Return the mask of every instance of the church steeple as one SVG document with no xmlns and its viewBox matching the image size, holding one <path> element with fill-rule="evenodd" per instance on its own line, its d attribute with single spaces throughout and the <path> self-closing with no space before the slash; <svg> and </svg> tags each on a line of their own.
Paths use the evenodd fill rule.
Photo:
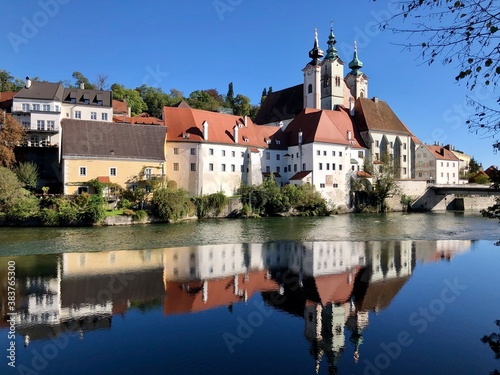
<svg viewBox="0 0 500 375">
<path fill-rule="evenodd" d="M 309 50 L 309 57 L 313 60 L 309 63 L 312 65 L 317 65 L 319 60 L 324 56 L 324 52 L 319 47 L 318 36 L 318 32 L 316 27 L 315 32 L 315 40 L 313 48 L 310 52 Z"/>
<path fill-rule="evenodd" d="M 335 47 L 336 42 L 335 37 L 333 33 L 333 21 L 331 21 L 331 25 L 330 32 L 328 40 L 328 46 L 327 53 L 325 59 L 326 60 L 333 60 L 337 58 L 338 57 L 337 50 Z"/>
<path fill-rule="evenodd" d="M 358 59 L 357 44 L 355 40 L 354 45 L 354 50 L 353 59 L 348 65 L 351 70 L 350 74 L 357 76 L 363 74 L 360 70 L 364 64 Z"/>
</svg>

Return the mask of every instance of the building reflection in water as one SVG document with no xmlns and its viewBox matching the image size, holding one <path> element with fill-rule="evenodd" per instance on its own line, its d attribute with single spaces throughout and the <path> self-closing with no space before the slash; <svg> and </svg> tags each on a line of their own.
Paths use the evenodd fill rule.
<svg viewBox="0 0 500 375">
<path fill-rule="evenodd" d="M 336 373 L 336 362 L 345 349 L 347 336 L 354 348 L 353 359 L 358 362 L 362 352 L 363 332 L 369 324 L 369 311 L 377 313 L 386 308 L 411 276 L 416 263 L 451 260 L 454 255 L 470 250 L 471 241 L 423 241 L 337 242 L 278 242 L 259 244 L 233 244 L 147 250 L 82 253 L 70 253 L 52 256 L 45 262 L 42 273 L 39 267 L 30 267 L 34 257 L 21 257 L 16 260 L 18 271 L 18 305 L 17 328 L 27 344 L 31 340 L 51 338 L 69 331 L 83 339 L 85 332 L 100 329 L 110 329 L 113 317 L 124 316 L 129 308 L 134 307 L 144 309 L 163 306 L 164 315 L 194 313 L 213 308 L 225 306 L 231 311 L 234 304 L 246 301 L 259 292 L 269 306 L 301 318 L 304 322 L 304 336 L 310 343 L 310 352 L 316 362 L 316 373 L 325 359 L 330 373 Z M 6 317 L 7 293 L 2 291 L 2 315 Z M 6 327 L 6 318 L 1 324 Z"/>
</svg>

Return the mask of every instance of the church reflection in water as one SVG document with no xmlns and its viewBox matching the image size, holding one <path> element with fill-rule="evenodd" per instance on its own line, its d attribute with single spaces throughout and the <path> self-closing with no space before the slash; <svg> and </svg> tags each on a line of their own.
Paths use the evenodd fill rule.
<svg viewBox="0 0 500 375">
<path fill-rule="evenodd" d="M 369 312 L 378 312 L 387 307 L 411 276 L 416 264 L 443 260 L 450 261 L 454 255 L 470 250 L 471 241 L 445 241 L 325 242 L 276 242 L 260 244 L 234 244 L 146 250 L 76 253 L 48 256 L 17 257 L 17 332 L 24 337 L 26 346 L 32 340 L 52 338 L 67 332 L 84 339 L 85 332 L 100 329 L 110 329 L 114 315 L 125 315 L 130 308 L 148 309 L 161 307 L 165 315 L 194 313 L 213 308 L 222 307 L 231 309 L 234 304 L 243 303 L 259 292 L 268 306 L 304 319 L 304 336 L 310 343 L 310 353 L 315 359 L 318 372 L 320 363 L 325 357 L 331 373 L 335 373 L 337 359 L 346 346 L 346 339 L 353 343 L 354 352 L 349 355 L 359 361 L 364 331 L 369 323 Z M 1 289 L 2 325 L 7 326 L 7 291 Z M 0 280 L 7 276 L 0 274 Z"/>
</svg>

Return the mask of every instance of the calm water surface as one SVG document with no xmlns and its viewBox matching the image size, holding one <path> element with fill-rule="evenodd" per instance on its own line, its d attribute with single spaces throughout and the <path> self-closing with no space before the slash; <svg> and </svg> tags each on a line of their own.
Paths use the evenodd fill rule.
<svg viewBox="0 0 500 375">
<path fill-rule="evenodd" d="M 486 374 L 500 367 L 492 350 L 480 341 L 482 337 L 498 331 L 494 321 L 500 318 L 500 249 L 493 244 L 500 238 L 500 224 L 480 216 L 447 212 L 427 214 L 347 215 L 324 218 L 308 218 L 202 221 L 172 225 L 157 225 L 116 228 L 29 229 L 25 228 L 0 228 L 0 348 L 0 374 L 303 374 Z M 15 301 L 15 368 L 8 366 L 9 332 L 7 269 L 9 260 L 16 265 Z"/>
</svg>

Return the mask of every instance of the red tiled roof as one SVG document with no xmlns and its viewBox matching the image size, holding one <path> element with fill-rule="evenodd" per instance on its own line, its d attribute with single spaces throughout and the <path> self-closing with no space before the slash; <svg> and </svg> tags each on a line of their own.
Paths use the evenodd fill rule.
<svg viewBox="0 0 500 375">
<path fill-rule="evenodd" d="M 302 171 L 297 173 L 290 178 L 290 180 L 302 180 L 310 174 L 313 172 L 311 171 Z"/>
<path fill-rule="evenodd" d="M 372 176 L 372 175 L 364 171 L 358 171 L 357 174 L 358 178 L 359 177 L 371 178 Z"/>
<path fill-rule="evenodd" d="M 446 160 L 459 161 L 458 157 L 457 157 L 450 151 L 442 146 L 434 145 L 424 145 L 436 159 L 441 160 Z"/>
<path fill-rule="evenodd" d="M 262 173 L 263 177 L 270 177 L 271 175 L 271 173 L 274 177 L 281 178 L 281 177 L 280 173 L 264 172 Z"/>
<path fill-rule="evenodd" d="M 15 94 L 17 94 L 17 92 L 0 92 L 0 102 L 10 100 L 12 100 Z"/>
<path fill-rule="evenodd" d="M 112 101 L 113 113 L 114 114 L 127 114 L 128 112 L 128 107 L 126 103 L 125 102 L 113 99 Z"/>
<path fill-rule="evenodd" d="M 413 136 L 411 132 L 396 115 L 385 101 L 379 100 L 375 101 L 367 98 L 358 98 L 355 103 L 355 117 L 361 131 L 376 130 L 393 133 L 398 133 Z M 418 139 L 414 139 L 414 141 L 418 141 Z"/>
<path fill-rule="evenodd" d="M 189 108 L 175 107 L 164 107 L 164 120 L 165 124 L 168 128 L 168 141 L 201 142 L 205 142 L 203 135 L 203 124 L 206 120 L 208 124 L 208 138 L 207 142 L 223 144 L 237 144 L 233 138 L 234 132 L 234 127 L 238 125 L 238 136 L 237 143 L 244 146 L 268 148 L 265 138 L 270 138 L 272 134 L 277 131 L 277 127 L 273 126 L 256 126 L 251 119 L 247 116 L 247 126 L 244 125 L 244 118 L 237 116 Z M 184 135 L 188 134 L 188 138 Z"/>
<path fill-rule="evenodd" d="M 114 116 L 113 118 L 113 122 L 118 123 L 140 124 L 147 125 L 164 125 L 164 124 L 163 120 L 157 118 L 150 115 L 146 113 L 142 113 L 142 114 L 135 116 L 131 117 L 125 116 Z"/>
<path fill-rule="evenodd" d="M 98 182 L 105 183 L 110 183 L 111 181 L 110 182 L 110 177 L 108 176 L 98 176 L 97 179 Z"/>
<path fill-rule="evenodd" d="M 354 123 L 352 118 L 344 107 L 338 107 L 338 110 L 331 110 L 305 109 L 286 127 L 284 131 L 279 131 L 272 137 L 271 148 L 277 148 L 298 145 L 298 134 L 302 131 L 302 143 L 305 144 L 315 142 L 331 143 L 345 145 L 349 145 L 355 148 L 364 148 L 365 145 Z M 351 139 L 347 139 L 350 132 Z M 279 146 L 274 146 L 278 143 L 275 141 L 279 141 Z"/>
<path fill-rule="evenodd" d="M 345 272 L 341 274 L 334 274 L 315 277 L 315 284 L 320 300 L 323 305 L 333 302 L 339 303 L 346 302 L 349 298 L 353 290 L 355 277 L 361 268 L 362 267 L 358 266 L 349 272 Z M 353 282 L 349 284 L 349 274 L 351 274 Z"/>
</svg>

